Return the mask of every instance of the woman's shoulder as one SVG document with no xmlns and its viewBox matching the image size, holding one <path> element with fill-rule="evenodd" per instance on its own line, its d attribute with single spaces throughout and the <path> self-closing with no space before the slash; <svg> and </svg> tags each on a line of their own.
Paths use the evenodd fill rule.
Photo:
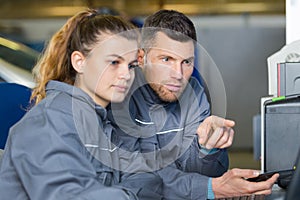
<svg viewBox="0 0 300 200">
<path fill-rule="evenodd" d="M 53 94 L 49 95 L 37 104 L 30 108 L 26 113 L 12 128 L 10 134 L 24 135 L 27 136 L 31 135 L 34 133 L 38 134 L 40 132 L 48 133 L 53 132 L 60 130 L 64 126 L 69 126 L 72 122 L 73 117 L 72 116 L 72 104 L 71 106 L 72 99 L 66 95 L 62 93 L 61 94 L 57 93 L 58 94 Z"/>
</svg>

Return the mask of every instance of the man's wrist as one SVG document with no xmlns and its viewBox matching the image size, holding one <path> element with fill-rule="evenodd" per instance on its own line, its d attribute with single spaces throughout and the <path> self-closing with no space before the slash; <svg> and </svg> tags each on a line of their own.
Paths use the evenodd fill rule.
<svg viewBox="0 0 300 200">
<path fill-rule="evenodd" d="M 213 154 L 219 151 L 219 149 L 217 148 L 208 149 L 203 146 L 204 145 L 199 144 L 200 148 L 200 152 L 203 154 L 208 155 L 209 154 Z"/>
<path fill-rule="evenodd" d="M 212 180 L 211 176 L 208 180 L 207 195 L 207 199 L 215 199 L 215 197 L 212 187 Z"/>
</svg>

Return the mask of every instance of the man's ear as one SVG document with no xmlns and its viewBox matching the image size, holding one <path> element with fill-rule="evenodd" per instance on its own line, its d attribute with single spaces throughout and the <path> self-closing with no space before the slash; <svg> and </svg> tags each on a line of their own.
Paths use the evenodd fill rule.
<svg viewBox="0 0 300 200">
<path fill-rule="evenodd" d="M 72 65 L 76 72 L 77 71 L 79 73 L 83 73 L 84 68 L 84 64 L 83 66 L 85 58 L 83 54 L 82 53 L 78 51 L 74 51 L 71 55 L 71 61 Z"/>
<path fill-rule="evenodd" d="M 145 53 L 143 49 L 139 49 L 138 52 L 138 56 L 137 60 L 140 67 L 143 68 L 144 64 L 144 59 Z"/>
</svg>

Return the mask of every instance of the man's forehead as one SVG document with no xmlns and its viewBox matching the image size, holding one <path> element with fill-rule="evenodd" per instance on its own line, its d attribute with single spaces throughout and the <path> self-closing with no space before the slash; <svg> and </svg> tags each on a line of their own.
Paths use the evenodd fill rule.
<svg viewBox="0 0 300 200">
<path fill-rule="evenodd" d="M 158 51 L 161 53 L 164 52 L 169 54 L 173 54 L 177 56 L 179 56 L 183 58 L 189 58 L 194 56 L 194 45 L 193 40 L 183 41 L 185 42 L 178 41 L 173 39 L 169 37 L 165 34 L 161 32 L 159 32 L 155 35 L 155 39 L 153 42 L 151 46 L 151 49 Z"/>
</svg>

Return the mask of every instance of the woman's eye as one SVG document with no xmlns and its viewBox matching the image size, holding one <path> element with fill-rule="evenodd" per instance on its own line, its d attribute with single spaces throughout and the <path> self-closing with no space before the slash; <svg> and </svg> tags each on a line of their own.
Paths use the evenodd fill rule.
<svg viewBox="0 0 300 200">
<path fill-rule="evenodd" d="M 128 67 L 129 69 L 133 69 L 137 67 L 139 67 L 138 62 L 133 62 L 129 64 Z"/>
<path fill-rule="evenodd" d="M 120 62 L 116 60 L 112 61 L 109 63 L 112 65 L 116 65 L 120 64 Z"/>
<path fill-rule="evenodd" d="M 128 66 L 129 70 L 133 69 L 139 66 L 135 64 L 129 64 Z"/>
</svg>

